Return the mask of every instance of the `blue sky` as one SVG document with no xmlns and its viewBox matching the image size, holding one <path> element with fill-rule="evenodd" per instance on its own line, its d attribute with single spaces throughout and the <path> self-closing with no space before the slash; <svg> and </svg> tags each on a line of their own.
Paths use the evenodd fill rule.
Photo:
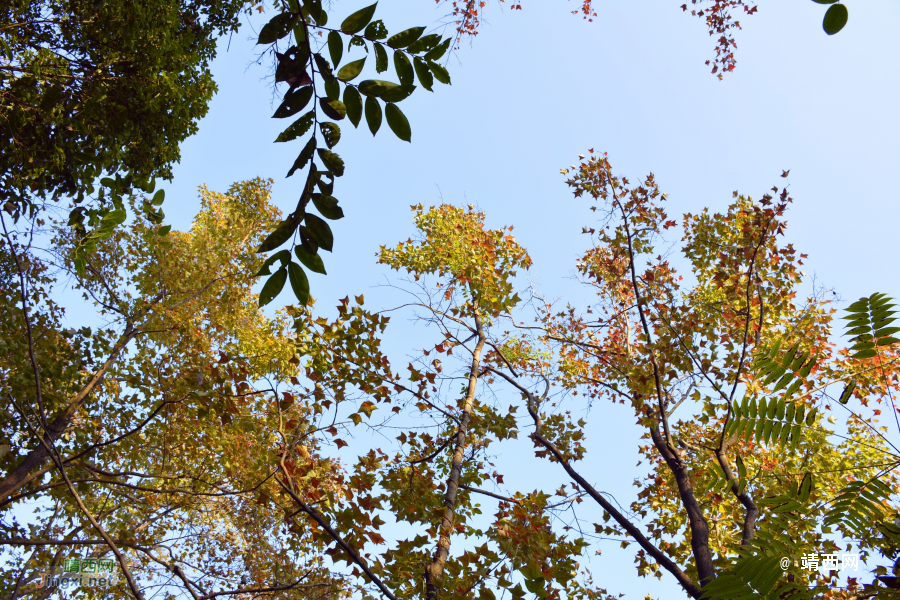
<svg viewBox="0 0 900 600">
<path fill-rule="evenodd" d="M 820 29 L 825 7 L 809 1 L 761 2 L 757 15 L 740 19 L 745 28 L 737 34 L 737 69 L 720 82 L 703 62 L 715 54 L 703 22 L 681 11 L 678 1 L 598 2 L 593 24 L 569 13 L 578 3 L 524 1 L 522 10 L 510 12 L 491 2 L 481 34 L 450 58 L 451 87 L 435 83 L 435 94 L 420 89 L 401 105 L 412 126 L 412 144 L 400 141 L 384 126 L 377 137 L 346 124 L 338 151 L 346 162 L 346 173 L 334 187 L 347 217 L 335 224 L 335 253 L 324 256 L 329 275 L 311 275 L 312 293 L 326 313 L 343 295 L 365 293 L 370 308 L 389 307 L 393 297 L 378 285 L 391 275 L 373 260 L 378 247 L 413 236 L 410 205 L 445 202 L 480 206 L 490 226 L 514 225 L 518 241 L 527 247 L 535 263 L 528 275 L 547 296 L 582 303 L 590 297 L 573 279 L 574 262 L 590 241 L 579 232 L 594 222 L 586 200 L 573 198 L 558 171 L 575 163 L 579 152 L 607 152 L 616 171 L 633 179 L 652 171 L 669 199 L 669 214 L 725 209 L 734 190 L 757 197 L 787 180 L 795 202 L 788 216 L 788 240 L 809 257 L 807 273 L 849 301 L 879 291 L 900 298 L 896 248 L 899 207 L 895 185 L 896 164 L 900 163 L 900 118 L 897 111 L 900 4 L 884 1 L 848 3 L 851 18 L 845 30 L 830 38 Z M 182 159 L 167 190 L 166 213 L 176 228 L 185 227 L 198 208 L 197 185 L 223 192 L 232 182 L 258 176 L 274 178 L 274 203 L 289 212 L 296 202 L 302 180 L 283 178 L 304 142 L 271 143 L 288 122 L 270 119 L 276 105 L 266 63 L 257 66 L 249 26 L 230 40 L 223 40 L 213 70 L 220 89 L 198 134 L 183 144 Z M 607 463 L 590 477 L 627 504 L 636 456 L 630 413 L 611 412 L 587 432 L 597 457 Z M 635 577 L 630 550 L 618 553 L 614 542 L 590 566 L 610 592 L 668 597 L 680 593 L 668 575 L 661 583 Z M 438 26 L 449 9 L 428 0 L 382 2 L 377 14 L 393 33 L 414 25 Z M 408 324 L 396 318 L 387 343 L 399 364 L 422 343 Z M 333 4 L 332 23 L 368 3 L 339 0 Z M 522 482 L 535 472 L 516 467 L 517 457 L 509 454 L 503 460 Z M 272 305 L 292 302 L 287 290 Z M 266 15 L 250 23 L 258 29 Z"/>
</svg>

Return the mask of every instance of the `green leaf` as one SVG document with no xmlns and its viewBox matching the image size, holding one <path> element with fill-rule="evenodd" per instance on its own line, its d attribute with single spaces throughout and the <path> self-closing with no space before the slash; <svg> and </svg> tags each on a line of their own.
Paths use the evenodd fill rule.
<svg viewBox="0 0 900 600">
<path fill-rule="evenodd" d="M 427 51 L 433 49 L 441 40 L 441 36 L 438 34 L 431 34 L 421 37 L 406 48 L 409 53 L 415 54 Z"/>
<path fill-rule="evenodd" d="M 306 107 L 313 95 L 313 90 L 311 86 L 304 86 L 290 91 L 285 95 L 283 101 L 274 114 L 272 118 L 284 118 L 292 116 Z"/>
<path fill-rule="evenodd" d="M 349 34 L 354 34 L 359 32 L 369 24 L 376 10 L 377 2 L 371 5 L 354 12 L 343 21 L 340 28 L 342 32 Z"/>
<path fill-rule="evenodd" d="M 790 387 L 788 387 L 784 394 L 783 399 L 789 398 L 791 396 L 799 390 L 803 382 L 803 379 L 798 379 L 792 383 Z"/>
<path fill-rule="evenodd" d="M 259 306 L 261 307 L 270 303 L 282 290 L 287 278 L 287 271 L 283 266 L 269 278 L 264 285 L 259 298 Z"/>
<path fill-rule="evenodd" d="M 291 141 L 304 134 L 308 131 L 311 126 L 315 116 L 315 112 L 314 110 L 307 113 L 299 118 L 287 128 L 279 134 L 274 143 L 278 143 Z"/>
<path fill-rule="evenodd" d="M 398 84 L 382 80 L 365 80 L 359 83 L 358 89 L 362 95 L 378 97 L 391 90 L 400 87 Z"/>
<path fill-rule="evenodd" d="M 823 30 L 829 35 L 833 35 L 839 32 L 846 24 L 848 20 L 848 9 L 842 4 L 834 4 L 827 10 L 823 20 Z"/>
<path fill-rule="evenodd" d="M 396 71 L 401 85 L 411 85 L 414 80 L 414 70 L 412 64 L 406 54 L 400 50 L 396 50 L 394 53 L 393 58 Z"/>
<path fill-rule="evenodd" d="M 791 441 L 790 443 L 792 452 L 796 450 L 800 440 L 801 436 L 801 425 L 794 425 L 791 432 Z"/>
<path fill-rule="evenodd" d="M 785 373 L 777 383 L 772 391 L 774 393 L 778 391 L 788 384 L 794 377 L 793 373 L 789 372 L 785 372 Z"/>
<path fill-rule="evenodd" d="M 344 214 L 338 203 L 337 199 L 329 195 L 314 193 L 311 197 L 314 205 L 321 214 L 328 219 L 333 220 L 337 220 L 343 218 Z"/>
<path fill-rule="evenodd" d="M 388 67 L 388 59 L 386 51 L 383 45 L 377 43 L 373 43 L 376 59 L 376 71 L 379 73 L 386 71 Z"/>
<path fill-rule="evenodd" d="M 341 35 L 336 31 L 331 31 L 328 35 L 327 41 L 332 64 L 336 67 L 341 61 L 343 50 L 343 43 Z"/>
<path fill-rule="evenodd" d="M 306 8 L 307 13 L 313 18 L 317 25 L 322 26 L 327 25 L 327 12 L 322 7 L 321 0 L 304 0 L 304 4 Z"/>
<path fill-rule="evenodd" d="M 800 377 L 804 379 L 808 377 L 812 369 L 815 365 L 817 361 L 817 357 L 812 357 L 806 365 L 804 365 L 800 372 Z"/>
<path fill-rule="evenodd" d="M 451 38 L 447 38 L 446 40 L 425 54 L 424 57 L 426 61 L 437 61 L 446 53 L 450 46 L 451 42 Z"/>
<path fill-rule="evenodd" d="M 309 252 L 304 246 L 301 245 L 294 248 L 294 252 L 295 254 L 302 264 L 312 271 L 317 273 L 326 274 L 326 272 L 322 258 L 317 254 Z"/>
<path fill-rule="evenodd" d="M 270 251 L 284 244 L 287 240 L 291 238 L 297 227 L 297 223 L 293 218 L 289 217 L 283 221 L 269 234 L 256 251 L 258 253 L 262 253 Z"/>
<path fill-rule="evenodd" d="M 317 67 L 320 73 L 324 78 L 329 79 L 334 77 L 332 71 L 331 66 L 325 58 L 321 56 L 322 55 L 317 53 L 313 55 Z"/>
<path fill-rule="evenodd" d="M 374 136 L 380 128 L 382 120 L 382 109 L 377 99 L 373 97 L 367 97 L 365 104 L 365 114 L 368 125 L 373 135 Z"/>
<path fill-rule="evenodd" d="M 305 219 L 308 232 L 318 245 L 323 249 L 330 252 L 333 250 L 333 234 L 328 224 L 322 219 L 314 215 L 307 214 Z"/>
<path fill-rule="evenodd" d="M 337 78 L 345 82 L 355 79 L 361 72 L 364 67 L 367 57 L 351 62 L 343 66 L 337 73 Z"/>
<path fill-rule="evenodd" d="M 451 82 L 449 73 L 444 67 L 433 62 L 429 62 L 428 65 L 435 78 L 442 83 L 449 85 Z"/>
<path fill-rule="evenodd" d="M 380 97 L 383 101 L 396 103 L 405 99 L 411 95 L 416 88 L 413 84 L 408 86 L 398 86 L 390 89 L 381 94 Z"/>
<path fill-rule="evenodd" d="M 432 87 L 434 78 L 425 62 L 421 58 L 417 57 L 414 60 L 414 69 L 421 85 L 428 91 L 433 91 Z"/>
<path fill-rule="evenodd" d="M 171 225 L 167 225 L 162 227 L 161 227 L 157 230 L 157 234 L 159 237 L 163 237 L 167 236 L 171 229 Z"/>
<path fill-rule="evenodd" d="M 817 421 L 817 409 L 813 408 L 808 415 L 806 419 L 806 425 L 811 427 L 815 425 Z"/>
<path fill-rule="evenodd" d="M 353 123 L 354 127 L 358 127 L 362 116 L 362 103 L 361 96 L 356 88 L 347 85 L 344 90 L 343 100 L 349 120 Z"/>
<path fill-rule="evenodd" d="M 856 387 L 856 380 L 851 380 L 845 387 L 839 399 L 840 403 L 847 404 L 852 395 L 852 394 Z"/>
<path fill-rule="evenodd" d="M 340 86 L 339 81 L 335 78 L 328 78 L 324 80 L 324 85 L 326 96 L 329 100 L 340 100 Z"/>
<path fill-rule="evenodd" d="M 312 136 L 298 156 L 286 177 L 290 177 L 296 170 L 304 168 L 306 164 L 312 157 L 317 145 L 316 137 Z"/>
<path fill-rule="evenodd" d="M 302 306 L 308 305 L 309 300 L 309 282 L 305 273 L 301 267 L 294 262 L 290 262 L 287 267 L 290 280 L 291 286 L 296 297 Z"/>
<path fill-rule="evenodd" d="M 308 49 L 304 46 L 302 47 L 292 46 L 283 55 L 275 53 L 278 59 L 275 74 L 275 82 L 288 82 L 291 88 L 304 87 L 312 83 L 307 72 L 307 65 L 309 58 Z"/>
<path fill-rule="evenodd" d="M 342 120 L 346 115 L 346 106 L 339 100 L 333 100 L 325 98 L 320 98 L 320 107 L 325 114 L 329 117 L 336 120 Z"/>
<path fill-rule="evenodd" d="M 165 196 L 165 192 L 163 189 L 159 189 L 154 195 L 151 200 L 151 204 L 155 206 L 159 206 L 163 204 Z"/>
<path fill-rule="evenodd" d="M 287 35 L 300 15 L 294 15 L 290 13 L 280 13 L 263 26 L 258 39 L 257 44 L 270 44 Z"/>
<path fill-rule="evenodd" d="M 280 260 L 284 266 L 290 259 L 290 254 L 288 250 L 283 250 L 274 254 L 267 259 L 256 274 L 255 276 L 259 277 L 263 275 L 270 275 L 270 268 L 276 261 Z"/>
<path fill-rule="evenodd" d="M 323 172 L 317 179 L 317 184 L 321 192 L 327 195 L 331 195 L 333 192 L 334 181 L 334 177 L 333 173 L 327 172 Z M 326 176 L 328 177 L 329 181 L 325 181 Z"/>
<path fill-rule="evenodd" d="M 414 27 L 403 31 L 387 39 L 387 45 L 395 49 L 404 48 L 419 39 L 426 27 Z"/>
<path fill-rule="evenodd" d="M 808 502 L 811 490 L 812 490 L 812 474 L 808 472 L 804 474 L 804 475 L 800 485 L 799 496 L 800 502 L 804 503 Z"/>
<path fill-rule="evenodd" d="M 339 141 L 341 137 L 341 131 L 337 124 L 330 122 L 320 123 L 320 130 L 328 148 L 333 148 Z"/>
<path fill-rule="evenodd" d="M 404 141 L 411 142 L 411 132 L 409 123 L 407 119 L 400 109 L 394 103 L 387 103 L 385 110 L 385 115 L 388 125 L 398 138 Z"/>
<path fill-rule="evenodd" d="M 382 20 L 378 20 L 369 24 L 366 28 L 364 35 L 367 38 L 373 40 L 383 39 L 388 36 L 388 32 Z"/>
<path fill-rule="evenodd" d="M 298 230 L 300 234 L 301 242 L 301 246 L 311 254 L 317 254 L 319 246 L 315 239 L 308 228 L 301 225 Z"/>
<path fill-rule="evenodd" d="M 342 176 L 344 173 L 344 162 L 337 154 L 324 149 L 319 149 L 318 152 L 320 158 L 328 169 L 337 176 Z"/>
</svg>

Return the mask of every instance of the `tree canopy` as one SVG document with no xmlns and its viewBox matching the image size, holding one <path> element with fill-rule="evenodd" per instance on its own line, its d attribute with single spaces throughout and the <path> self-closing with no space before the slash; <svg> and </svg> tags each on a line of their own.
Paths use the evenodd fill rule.
<svg viewBox="0 0 900 600">
<path fill-rule="evenodd" d="M 44 598 L 56 590 L 40 577 L 72 562 L 115 559 L 120 576 L 111 589 L 79 588 L 83 593 L 146 597 L 157 587 L 170 597 L 212 598 L 222 595 L 316 598 L 323 594 L 394 598 L 615 597 L 615 583 L 590 572 L 584 558 L 599 539 L 612 537 L 634 548 L 638 575 L 674 578 L 690 597 L 852 597 L 837 576 L 808 571 L 798 557 L 835 551 L 840 540 L 853 544 L 861 561 L 881 569 L 866 589 L 883 589 L 898 549 L 896 454 L 877 415 L 894 410 L 898 342 L 888 299 L 875 295 L 849 307 L 851 346 L 836 350 L 829 341 L 836 312 L 825 292 L 798 298 L 802 253 L 782 240 L 791 199 L 785 188 L 757 199 L 737 194 L 723 211 L 671 217 L 653 174 L 635 182 L 614 174 L 606 155 L 590 155 L 567 177 L 576 197 L 587 199 L 599 220 L 585 229 L 592 243 L 575 266 L 598 299 L 584 310 L 546 300 L 533 289 L 522 300 L 519 275 L 533 263 L 509 229 L 487 229 L 482 212 L 450 206 L 414 206 L 417 238 L 382 248 L 377 261 L 408 276 L 395 282 L 412 296 L 401 311 L 411 311 L 424 323 L 407 368 L 397 371 L 380 347 L 390 317 L 364 308 L 363 295 L 341 300 L 335 320 L 317 316 L 312 301 L 265 317 L 250 287 L 263 259 L 254 251 L 280 213 L 270 205 L 266 181 L 236 183 L 225 195 L 202 190 L 203 208 L 189 231 L 158 236 L 159 225 L 139 221 L 115 232 L 87 256 L 83 278 L 69 266 L 79 238 L 62 224 L 43 259 L 13 231 L 5 239 L 3 392 L 7 400 L 3 478 L 4 544 L 13 553 L 3 594 Z M 585 435 L 594 419 L 632 420 L 644 433 L 634 439 L 646 464 L 635 501 L 625 507 L 602 490 L 606 460 L 591 460 Z M 510 489 L 493 458 L 519 448 L 518 437 L 529 437 L 534 450 L 519 457 L 564 472 L 569 485 Z M 48 274 L 64 269 L 110 325 L 64 330 Z M 682 276 L 658 248 L 675 232 L 689 271 Z M 840 417 L 843 433 L 828 426 Z"/>
</svg>

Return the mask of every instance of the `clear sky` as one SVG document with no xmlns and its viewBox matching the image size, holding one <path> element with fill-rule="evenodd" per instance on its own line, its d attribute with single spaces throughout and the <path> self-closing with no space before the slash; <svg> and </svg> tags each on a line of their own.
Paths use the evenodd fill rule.
<svg viewBox="0 0 900 600">
<path fill-rule="evenodd" d="M 335 253 L 324 256 L 329 275 L 311 275 L 312 293 L 326 313 L 343 295 L 365 293 L 368 307 L 387 308 L 393 300 L 379 285 L 391 274 L 373 260 L 380 244 L 392 244 L 413 234 L 410 204 L 475 204 L 486 212 L 489 226 L 511 225 L 535 261 L 529 275 L 549 298 L 563 297 L 578 305 L 590 296 L 571 278 L 575 260 L 589 241 L 578 233 L 593 220 L 586 200 L 573 198 L 559 170 L 575 163 L 578 152 L 607 152 L 616 171 L 633 179 L 654 171 L 674 218 L 684 212 L 725 209 L 734 190 L 757 197 L 787 180 L 795 202 L 789 213 L 787 238 L 809 257 L 807 274 L 851 301 L 878 291 L 900 298 L 900 270 L 895 249 L 900 211 L 894 180 L 900 158 L 900 79 L 898 75 L 900 4 L 888 1 L 848 2 L 851 18 L 845 30 L 830 38 L 820 29 L 825 7 L 808 0 L 761 0 L 758 14 L 740 19 L 745 29 L 737 34 L 737 69 L 720 82 L 703 62 L 715 54 L 703 22 L 681 11 L 680 0 L 598 1 L 593 24 L 571 14 L 578 2 L 522 0 L 523 10 L 511 12 L 492 2 L 487 8 L 487 24 L 471 46 L 467 43 L 449 60 L 452 87 L 435 83 L 435 94 L 420 89 L 401 105 L 412 126 L 412 144 L 397 140 L 385 125 L 374 140 L 364 125 L 357 131 L 345 121 L 338 151 L 346 162 L 346 173 L 334 187 L 347 217 L 335 224 Z M 231 182 L 258 176 L 274 178 L 274 203 L 289 212 L 295 204 L 303 180 L 283 178 L 304 142 L 271 143 L 288 122 L 269 119 L 275 107 L 266 64 L 256 66 L 251 31 L 247 26 L 229 42 L 223 39 L 213 70 L 220 89 L 198 134 L 183 144 L 183 158 L 167 191 L 166 212 L 176 228 L 184 227 L 199 207 L 195 188 L 202 183 L 223 192 Z M 628 504 L 637 446 L 629 410 L 596 407 L 610 415 L 588 429 L 594 469 L 589 478 Z M 611 541 L 591 563 L 597 581 L 629 596 L 679 597 L 676 584 L 667 574 L 661 583 L 637 578 L 628 552 Z M 449 10 L 429 0 L 383 0 L 378 13 L 392 33 L 415 25 L 437 26 Z M 411 326 L 398 319 L 387 340 L 396 364 L 405 364 L 404 354 L 420 349 Z M 369 2 L 340 0 L 334 3 L 333 23 Z M 287 289 L 272 306 L 294 301 Z M 530 467 L 517 473 L 522 480 L 535 476 Z M 516 475 L 514 455 L 503 458 Z"/>
</svg>

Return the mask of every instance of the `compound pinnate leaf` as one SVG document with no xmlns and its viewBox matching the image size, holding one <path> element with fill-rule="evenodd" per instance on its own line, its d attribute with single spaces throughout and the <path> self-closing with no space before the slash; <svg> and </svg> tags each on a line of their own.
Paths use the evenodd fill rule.
<svg viewBox="0 0 900 600">
<path fill-rule="evenodd" d="M 382 110 L 379 101 L 373 97 L 367 97 L 365 103 L 365 114 L 368 125 L 373 135 L 374 136 L 380 128 L 382 121 Z"/>
<path fill-rule="evenodd" d="M 320 255 L 311 252 L 302 245 L 294 247 L 294 252 L 300 262 L 310 270 L 317 273 L 326 274 L 326 272 L 323 261 Z"/>
<path fill-rule="evenodd" d="M 327 222 L 320 218 L 311 214 L 307 214 L 305 219 L 306 223 L 306 228 L 310 235 L 315 241 L 318 246 L 327 251 L 331 252 L 333 249 L 333 234 Z"/>
<path fill-rule="evenodd" d="M 391 129 L 401 140 L 411 142 L 411 132 L 409 122 L 401 110 L 394 103 L 388 103 L 385 108 L 385 116 L 388 124 Z"/>
<path fill-rule="evenodd" d="M 313 94 L 313 90 L 311 86 L 304 86 L 306 87 L 297 88 L 288 92 L 285 96 L 281 104 L 276 111 L 272 118 L 284 118 L 292 116 L 305 108 L 311 99 Z"/>
<path fill-rule="evenodd" d="M 369 24 L 376 10 L 377 2 L 355 12 L 343 20 L 340 28 L 342 32 L 349 34 L 354 34 L 359 32 Z"/>
<path fill-rule="evenodd" d="M 259 297 L 259 305 L 264 306 L 270 303 L 282 290 L 287 279 L 287 269 L 283 267 L 270 276 L 264 285 Z"/>
<path fill-rule="evenodd" d="M 288 274 L 293 291 L 300 304 L 304 306 L 308 304 L 309 300 L 309 282 L 305 273 L 301 267 L 294 262 L 290 262 L 287 266 Z"/>
</svg>

